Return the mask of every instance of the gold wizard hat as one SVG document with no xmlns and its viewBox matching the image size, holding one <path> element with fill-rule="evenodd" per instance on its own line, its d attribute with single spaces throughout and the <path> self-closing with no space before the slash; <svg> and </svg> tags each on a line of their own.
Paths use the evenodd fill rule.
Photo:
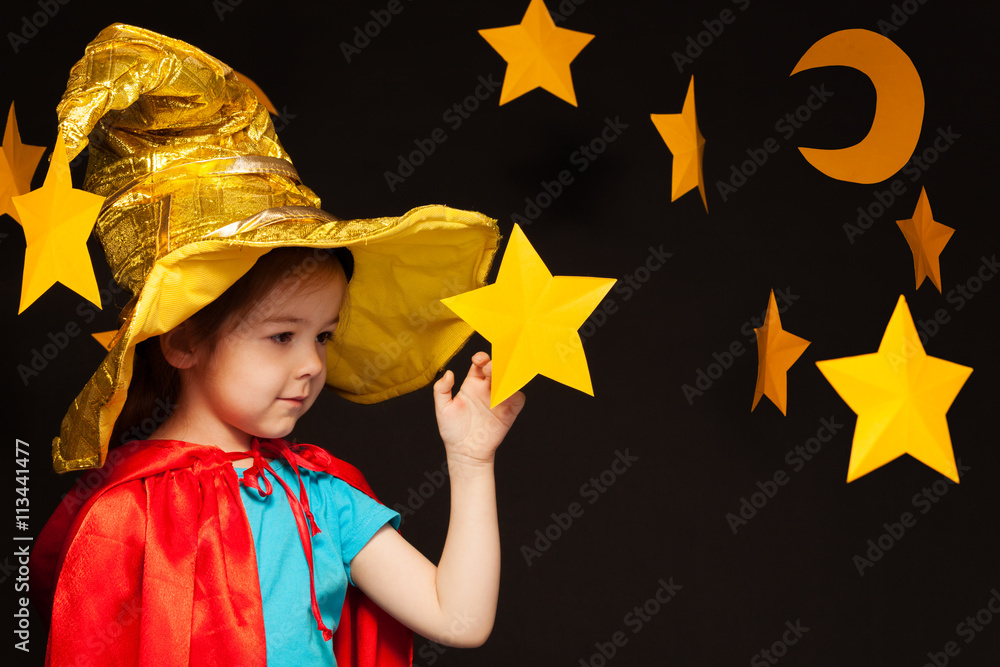
<svg viewBox="0 0 1000 667">
<path fill-rule="evenodd" d="M 100 33 L 74 67 L 57 113 L 69 160 L 91 143 L 85 189 L 107 198 L 95 225 L 115 279 L 135 296 L 122 312 L 122 324 L 104 361 L 71 406 L 53 443 L 54 467 L 59 472 L 103 465 L 110 435 L 127 395 L 136 343 L 170 330 L 220 295 L 270 249 L 285 246 L 350 249 L 355 261 L 348 324 L 329 348 L 327 386 L 354 402 L 373 403 L 425 386 L 466 341 L 472 330 L 438 302 L 441 298 L 483 285 L 500 239 L 495 221 L 478 213 L 433 206 L 417 208 L 400 217 L 340 220 L 320 209 L 320 199 L 302 183 L 276 135 L 267 111 L 230 67 L 186 43 L 139 28 L 116 23 Z"/>
</svg>

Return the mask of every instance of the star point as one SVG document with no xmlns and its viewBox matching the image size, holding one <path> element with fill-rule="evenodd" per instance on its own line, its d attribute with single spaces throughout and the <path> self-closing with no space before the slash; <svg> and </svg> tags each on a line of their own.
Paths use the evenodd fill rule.
<svg viewBox="0 0 1000 667">
<path fill-rule="evenodd" d="M 926 355 L 904 297 L 900 296 L 876 353 L 817 362 L 817 366 L 841 397 L 858 416 L 851 453 L 847 481 L 852 481 L 894 460 L 907 453 L 957 483 L 959 478 L 946 418 L 946 413 L 971 373 L 972 368 Z"/>
<path fill-rule="evenodd" d="M 751 412 L 755 409 L 761 397 L 765 394 L 779 409 L 783 415 L 787 415 L 787 372 L 811 343 L 806 340 L 782 329 L 779 312 L 773 290 L 771 290 L 765 318 L 762 327 L 754 329 L 756 335 L 758 351 L 758 371 L 756 387 Z"/>
<path fill-rule="evenodd" d="M 570 276 L 552 276 L 518 225 L 515 226 L 494 284 L 442 300 L 445 305 L 487 339 L 493 345 L 493 378 L 490 407 L 495 407 L 539 374 L 593 396 L 589 371 L 578 331 L 616 281 L 612 279 Z"/>
<path fill-rule="evenodd" d="M 698 126 L 695 105 L 694 78 L 692 75 L 681 113 L 677 114 L 651 114 L 651 120 L 673 156 L 671 201 L 675 201 L 681 196 L 697 186 L 707 213 L 708 207 L 703 172 L 703 160 L 705 140 Z"/>
<path fill-rule="evenodd" d="M 540 87 L 577 107 L 577 103 L 569 65 L 592 39 L 594 35 L 557 27 L 542 0 L 532 0 L 520 24 L 506 27 L 479 30 L 479 34 L 502 56 L 507 64 L 499 105 L 504 104 Z"/>
<path fill-rule="evenodd" d="M 916 288 L 920 287 L 926 277 L 929 277 L 938 290 L 942 291 L 939 257 L 955 230 L 934 220 L 925 189 L 923 186 L 912 219 L 896 221 L 913 253 Z"/>
<path fill-rule="evenodd" d="M 20 223 L 20 218 L 12 198 L 29 192 L 31 180 L 45 151 L 45 147 L 22 144 L 16 118 L 14 101 L 10 108 L 0 153 L 0 215 L 8 214 Z"/>
<path fill-rule="evenodd" d="M 101 301 L 87 242 L 105 198 L 72 187 L 67 155 L 61 135 L 56 144 L 43 187 L 12 199 L 19 213 L 26 240 L 25 260 L 19 314 L 32 304 L 58 281 L 100 308 Z"/>
</svg>

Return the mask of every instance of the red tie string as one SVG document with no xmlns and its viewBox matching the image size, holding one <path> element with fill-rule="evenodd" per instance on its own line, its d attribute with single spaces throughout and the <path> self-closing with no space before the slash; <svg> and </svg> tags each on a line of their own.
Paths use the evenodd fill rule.
<svg viewBox="0 0 1000 667">
<path fill-rule="evenodd" d="M 296 461 L 299 457 L 283 442 L 263 441 L 253 438 L 250 453 L 253 459 L 253 465 L 246 469 L 240 481 L 244 485 L 257 490 L 261 497 L 269 496 L 273 488 L 263 471 L 269 471 L 284 489 L 295 520 L 307 562 L 309 571 L 312 612 L 325 641 L 330 641 L 334 633 L 324 624 L 320 611 L 316 594 L 311 537 L 321 532 L 309 507 L 307 493 Z M 299 495 L 297 496 L 283 479 L 277 474 L 263 455 L 264 451 L 284 460 L 292 467 L 299 483 Z M 246 452 L 240 452 L 229 455 L 232 459 L 245 458 Z"/>
</svg>

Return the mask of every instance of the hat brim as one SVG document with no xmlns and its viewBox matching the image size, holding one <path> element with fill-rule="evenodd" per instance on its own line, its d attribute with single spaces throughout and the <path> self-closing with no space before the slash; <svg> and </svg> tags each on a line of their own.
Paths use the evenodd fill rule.
<svg viewBox="0 0 1000 667">
<path fill-rule="evenodd" d="M 216 298 L 244 275 L 263 254 L 276 247 L 349 248 L 356 262 L 350 285 L 349 311 L 342 330 L 328 349 L 327 386 L 351 401 L 370 404 L 424 387 L 465 343 L 473 330 L 441 303 L 440 299 L 483 286 L 501 238 L 495 221 L 479 213 L 438 206 L 424 206 L 397 217 L 340 221 L 326 217 L 283 220 L 185 244 L 156 261 L 106 358 L 73 403 L 53 444 L 54 468 L 59 472 L 96 467 L 104 463 L 112 430 L 127 397 L 136 343 L 169 331 Z"/>
</svg>

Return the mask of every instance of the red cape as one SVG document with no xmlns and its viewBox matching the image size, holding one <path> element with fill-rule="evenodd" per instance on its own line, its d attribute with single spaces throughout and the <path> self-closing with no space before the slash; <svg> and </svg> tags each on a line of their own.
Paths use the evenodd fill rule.
<svg viewBox="0 0 1000 667">
<path fill-rule="evenodd" d="M 251 530 L 240 497 L 239 480 L 227 455 L 217 448 L 175 441 L 133 442 L 111 452 L 103 468 L 85 475 L 65 498 L 43 530 L 32 552 L 31 590 L 38 610 L 52 615 L 46 665 L 185 665 L 189 664 L 266 665 L 261 595 Z M 396 667 L 412 663 L 412 634 L 350 585 L 332 647 L 339 667 Z M 298 466 L 326 472 L 375 498 L 359 470 L 311 445 L 291 445 Z"/>
</svg>

